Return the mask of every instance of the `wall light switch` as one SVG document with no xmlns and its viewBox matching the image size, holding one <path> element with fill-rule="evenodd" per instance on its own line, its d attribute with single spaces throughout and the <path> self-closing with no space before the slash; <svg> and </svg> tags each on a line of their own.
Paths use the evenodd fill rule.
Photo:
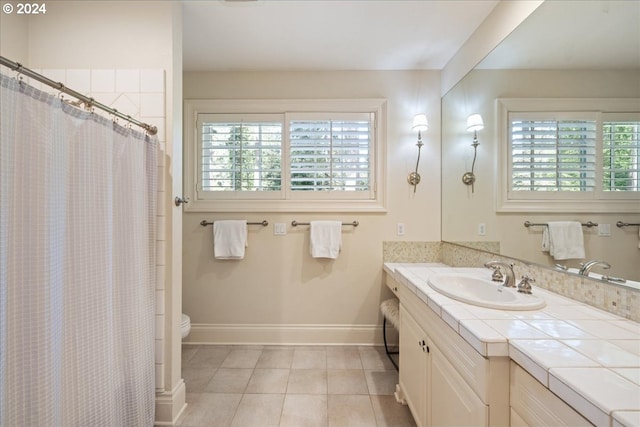
<svg viewBox="0 0 640 427">
<path fill-rule="evenodd" d="M 285 235 L 287 234 L 286 229 L 286 223 L 274 223 L 274 235 Z"/>
<path fill-rule="evenodd" d="M 478 226 L 478 235 L 482 236 L 486 235 L 486 224 L 484 223 L 479 223 Z"/>
<path fill-rule="evenodd" d="M 404 223 L 397 223 L 397 234 L 398 236 L 402 236 L 405 235 L 405 227 Z"/>
<path fill-rule="evenodd" d="M 599 224 L 598 227 L 598 236 L 611 236 L 611 224 Z"/>
</svg>

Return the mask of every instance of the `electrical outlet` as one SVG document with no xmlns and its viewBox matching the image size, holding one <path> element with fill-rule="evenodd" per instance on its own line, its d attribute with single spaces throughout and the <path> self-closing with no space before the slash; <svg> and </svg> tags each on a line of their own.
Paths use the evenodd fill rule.
<svg viewBox="0 0 640 427">
<path fill-rule="evenodd" d="M 478 226 L 478 235 L 482 236 L 486 235 L 486 224 L 484 223 L 479 223 Z"/>
<path fill-rule="evenodd" d="M 405 227 L 404 223 L 397 223 L 397 234 L 398 236 L 402 236 L 405 235 Z"/>
<path fill-rule="evenodd" d="M 274 235 L 286 235 L 286 223 L 274 223 Z"/>
<path fill-rule="evenodd" d="M 604 224 L 600 223 L 598 226 L 598 236 L 611 236 L 611 224 Z"/>
</svg>

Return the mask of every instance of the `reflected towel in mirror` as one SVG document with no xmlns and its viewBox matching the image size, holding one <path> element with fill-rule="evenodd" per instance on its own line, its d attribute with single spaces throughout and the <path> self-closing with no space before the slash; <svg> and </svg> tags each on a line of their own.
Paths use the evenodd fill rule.
<svg viewBox="0 0 640 427">
<path fill-rule="evenodd" d="M 556 221 L 554 222 L 549 222 L 543 233 L 542 243 L 543 251 L 548 251 L 555 260 L 577 259 L 581 259 L 585 258 L 585 254 L 582 224 L 576 221 Z"/>
</svg>

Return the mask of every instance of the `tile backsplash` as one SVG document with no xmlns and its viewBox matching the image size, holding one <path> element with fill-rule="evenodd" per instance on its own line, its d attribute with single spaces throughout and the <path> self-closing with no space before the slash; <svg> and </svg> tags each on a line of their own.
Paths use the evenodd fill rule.
<svg viewBox="0 0 640 427">
<path fill-rule="evenodd" d="M 482 267 L 487 260 L 500 260 L 513 263 L 517 279 L 526 274 L 535 279 L 534 285 L 628 319 L 640 322 L 640 290 L 612 284 L 607 284 L 601 281 L 553 270 L 543 267 L 526 263 L 515 259 L 497 255 L 496 244 L 490 242 L 480 249 L 472 248 L 444 242 L 411 242 L 399 241 L 395 242 L 383 242 L 383 262 L 440 262 L 455 267 Z"/>
</svg>

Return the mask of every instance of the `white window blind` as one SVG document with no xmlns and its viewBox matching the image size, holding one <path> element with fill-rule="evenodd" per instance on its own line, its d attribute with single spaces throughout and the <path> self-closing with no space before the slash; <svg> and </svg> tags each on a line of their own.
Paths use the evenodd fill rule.
<svg viewBox="0 0 640 427">
<path fill-rule="evenodd" d="M 371 145 L 372 125 L 369 119 L 364 120 L 290 120 L 290 187 L 292 191 L 334 191 L 355 192 L 369 191 L 370 187 Z"/>
<path fill-rule="evenodd" d="M 281 168 L 282 158 L 282 122 L 267 120 L 263 121 L 257 120 L 225 120 L 217 121 L 215 115 L 207 115 L 200 125 L 202 142 L 201 161 L 201 190 L 215 192 L 235 191 L 264 192 L 280 191 L 282 176 Z"/>
<path fill-rule="evenodd" d="M 590 192 L 594 190 L 596 182 L 596 144 L 597 124 L 596 120 L 571 119 L 546 119 L 524 118 L 520 115 L 510 119 L 511 181 L 511 191 L 547 192 Z"/>
<path fill-rule="evenodd" d="M 614 121 L 604 120 L 603 125 L 603 191 L 617 192 L 640 192 L 640 120 L 622 120 Z"/>
</svg>

